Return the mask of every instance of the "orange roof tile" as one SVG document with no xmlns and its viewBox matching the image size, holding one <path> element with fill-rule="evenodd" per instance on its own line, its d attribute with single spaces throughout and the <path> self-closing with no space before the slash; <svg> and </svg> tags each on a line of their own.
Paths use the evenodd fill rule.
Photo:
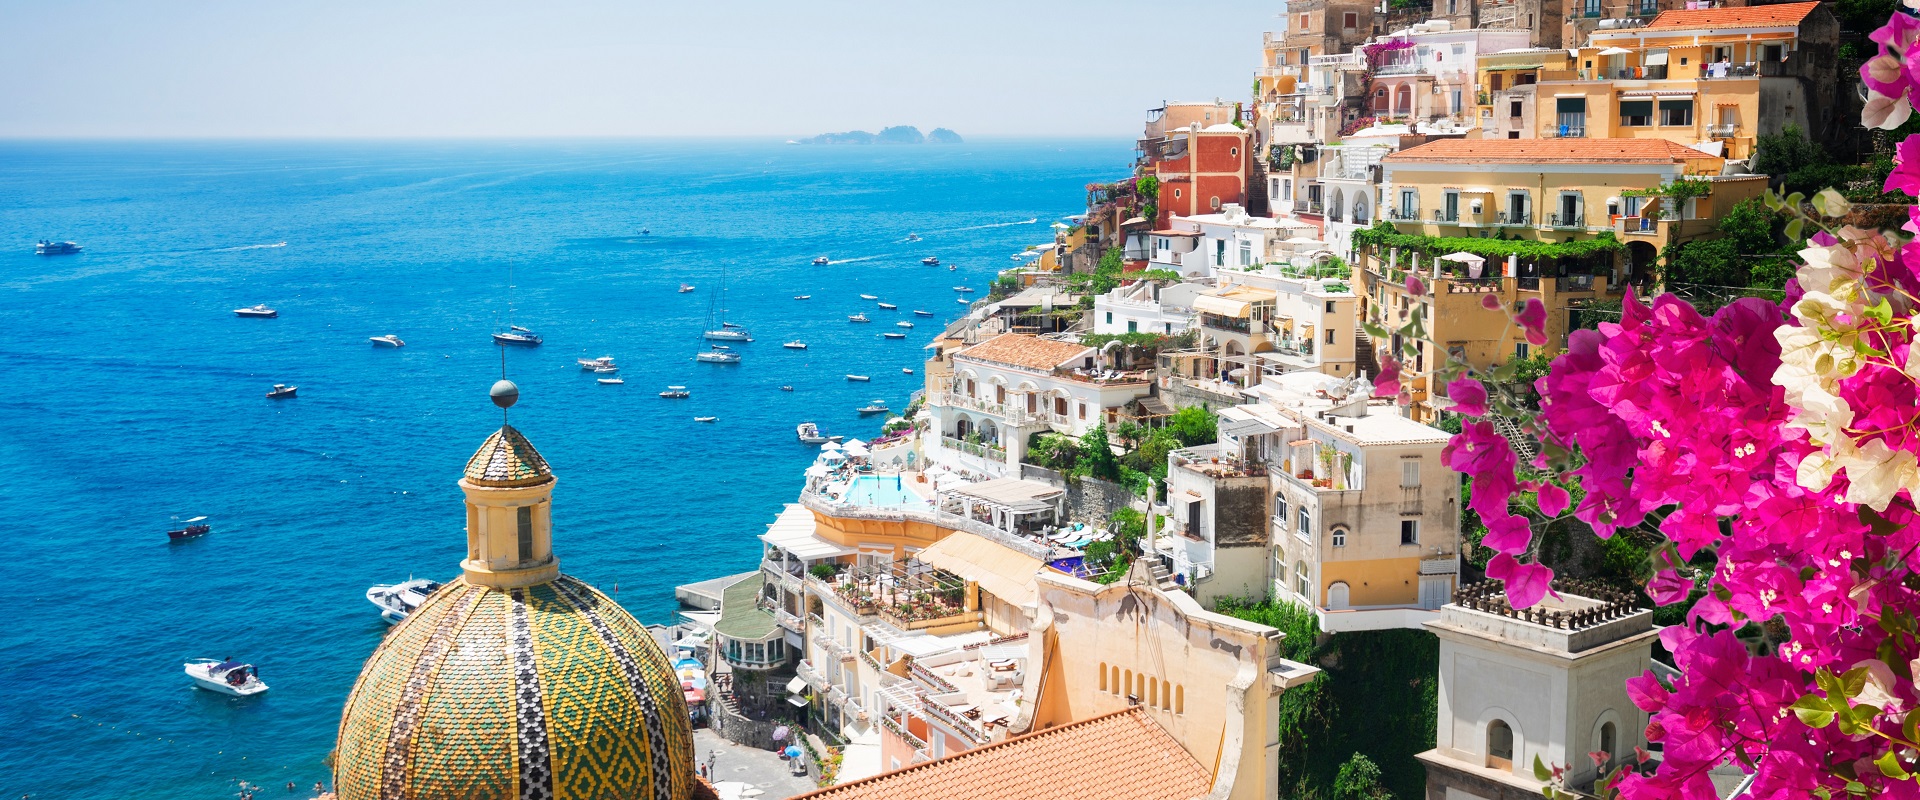
<svg viewBox="0 0 1920 800">
<path fill-rule="evenodd" d="M 1779 4 L 1693 10 L 1678 9 L 1660 12 L 1643 30 L 1662 29 L 1773 27 L 1797 27 L 1820 3 L 1815 1 Z"/>
<path fill-rule="evenodd" d="M 1442 139 L 1387 155 L 1382 160 L 1391 163 L 1631 163 L 1670 164 L 1691 159 L 1715 158 L 1710 154 L 1662 139 Z"/>
<path fill-rule="evenodd" d="M 1044 339 L 1030 335 L 1008 333 L 961 351 L 957 354 L 980 360 L 1040 370 L 1048 371 L 1082 355 L 1090 349 L 1082 345 Z"/>
<path fill-rule="evenodd" d="M 1207 794 L 1213 779 L 1203 766 L 1140 708 L 1129 709 L 1019 736 L 968 751 L 801 795 L 797 798 L 840 800 L 931 800 L 965 796 L 971 800 L 1025 800 L 1041 797 L 1063 800 L 1129 798 L 1136 800 L 1186 800 Z"/>
</svg>

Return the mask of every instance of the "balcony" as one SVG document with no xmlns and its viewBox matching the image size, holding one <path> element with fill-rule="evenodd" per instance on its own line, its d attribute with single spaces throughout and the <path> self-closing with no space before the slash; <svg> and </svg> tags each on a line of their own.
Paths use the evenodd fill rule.
<svg viewBox="0 0 1920 800">
<path fill-rule="evenodd" d="M 990 738 L 978 721 L 971 720 L 936 700 L 929 699 L 923 705 L 929 716 L 940 721 L 977 745 L 989 743 Z"/>
<path fill-rule="evenodd" d="M 1436 209 L 1431 212 L 1432 216 L 1431 222 L 1447 224 L 1458 224 L 1459 220 L 1459 215 L 1457 210 L 1451 211 Z"/>
<path fill-rule="evenodd" d="M 913 662 L 909 669 L 910 676 L 937 693 L 955 693 L 960 691 L 957 687 L 937 674 L 917 662 Z"/>
<path fill-rule="evenodd" d="M 1583 215 L 1577 213 L 1569 215 L 1557 213 L 1548 214 L 1544 227 L 1556 229 L 1584 229 Z"/>
<path fill-rule="evenodd" d="M 1525 227 L 1533 225 L 1533 219 L 1530 212 L 1519 212 L 1511 210 L 1499 215 L 1491 224 L 1498 226 L 1513 226 Z"/>
<path fill-rule="evenodd" d="M 1639 216 L 1624 216 L 1616 219 L 1616 232 L 1627 235 L 1644 235 L 1651 236 L 1659 234 L 1659 224 L 1662 220 L 1655 217 Z"/>
<path fill-rule="evenodd" d="M 1547 138 L 1586 138 L 1586 132 L 1584 125 L 1572 125 L 1562 124 L 1556 129 L 1549 131 Z"/>
<path fill-rule="evenodd" d="M 1005 463 L 1007 456 L 1004 448 L 992 444 L 971 442 L 943 435 L 940 440 L 943 447 L 983 458 L 992 461 Z"/>
<path fill-rule="evenodd" d="M 1390 207 L 1386 209 L 1385 218 L 1394 222 L 1420 222 L 1419 210 L 1411 208 L 1396 208 Z"/>
<path fill-rule="evenodd" d="M 805 629 L 803 621 L 798 617 L 781 609 L 774 609 L 774 615 L 779 626 L 794 633 L 804 635 Z"/>
<path fill-rule="evenodd" d="M 796 674 L 810 687 L 817 691 L 827 688 L 829 684 L 819 670 L 812 665 L 810 661 L 801 661 L 796 664 Z"/>
<path fill-rule="evenodd" d="M 1201 313 L 1200 318 L 1200 323 L 1202 327 L 1245 335 L 1250 333 L 1251 325 L 1249 320 L 1240 318 L 1230 317 L 1207 313 Z"/>
<path fill-rule="evenodd" d="M 1708 126 L 1709 134 L 1713 136 L 1728 137 L 1733 136 L 1739 131 L 1740 127 L 1738 123 L 1728 123 L 1724 124 L 1714 124 Z"/>
<path fill-rule="evenodd" d="M 1498 292 L 1502 286 L 1503 278 L 1498 276 L 1477 278 L 1449 278 L 1444 280 L 1446 294 L 1482 294 Z"/>
<path fill-rule="evenodd" d="M 913 734 L 891 716 L 884 715 L 880 718 L 882 727 L 899 737 L 916 751 L 926 750 L 928 746 L 927 742 Z"/>
</svg>

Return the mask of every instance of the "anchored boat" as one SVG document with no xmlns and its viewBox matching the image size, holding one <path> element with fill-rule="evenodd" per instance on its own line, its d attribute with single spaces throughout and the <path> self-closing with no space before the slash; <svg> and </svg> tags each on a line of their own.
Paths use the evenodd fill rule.
<svg viewBox="0 0 1920 800">
<path fill-rule="evenodd" d="M 366 593 L 366 598 L 381 610 L 381 619 L 391 625 L 400 623 L 430 595 L 442 585 L 438 582 L 427 579 L 411 579 L 398 584 L 372 586 Z"/>
<path fill-rule="evenodd" d="M 248 696 L 265 692 L 269 687 L 258 677 L 257 668 L 252 665 L 230 660 L 221 660 L 202 658 L 185 662 L 184 672 L 197 688 L 235 696 Z"/>
</svg>

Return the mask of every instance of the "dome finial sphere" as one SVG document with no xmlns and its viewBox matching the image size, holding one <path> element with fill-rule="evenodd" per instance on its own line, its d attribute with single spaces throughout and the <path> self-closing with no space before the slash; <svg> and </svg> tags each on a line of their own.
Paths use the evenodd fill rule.
<svg viewBox="0 0 1920 800">
<path fill-rule="evenodd" d="M 516 384 L 509 380 L 502 379 L 493 384 L 490 390 L 490 396 L 493 403 L 504 409 L 509 408 L 515 404 L 519 397 L 519 390 Z"/>
</svg>

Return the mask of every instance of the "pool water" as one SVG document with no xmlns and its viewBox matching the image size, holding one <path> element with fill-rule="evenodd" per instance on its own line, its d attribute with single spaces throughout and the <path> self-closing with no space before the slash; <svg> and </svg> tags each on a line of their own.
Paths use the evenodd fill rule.
<svg viewBox="0 0 1920 800">
<path fill-rule="evenodd" d="M 904 478 L 893 476 L 862 475 L 854 477 L 842 498 L 844 502 L 857 505 L 881 507 L 925 507 L 927 500 L 908 487 Z"/>
</svg>

